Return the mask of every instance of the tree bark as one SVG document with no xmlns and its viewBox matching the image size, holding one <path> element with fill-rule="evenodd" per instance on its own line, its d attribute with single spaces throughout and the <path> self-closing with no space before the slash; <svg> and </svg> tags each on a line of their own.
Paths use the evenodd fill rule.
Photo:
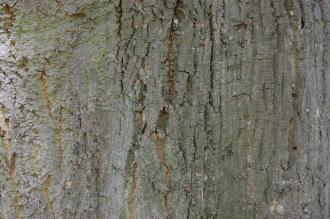
<svg viewBox="0 0 330 219">
<path fill-rule="evenodd" d="M 0 144 L 0 218 L 175 218 L 330 218 L 330 197 L 329 175 L 330 79 L 330 0 L 79 0 L 0 0 L 2 10 L 0 14 Z"/>
</svg>

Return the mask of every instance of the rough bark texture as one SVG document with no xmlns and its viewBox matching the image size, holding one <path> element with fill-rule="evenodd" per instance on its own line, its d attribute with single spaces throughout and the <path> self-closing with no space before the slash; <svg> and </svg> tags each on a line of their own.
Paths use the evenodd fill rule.
<svg viewBox="0 0 330 219">
<path fill-rule="evenodd" d="M 329 122 L 330 113 L 330 0 L 27 0 L 9 1 L 1 0 L 0 58 L 0 195 L 0 218 L 197 218 L 330 218 Z"/>
</svg>

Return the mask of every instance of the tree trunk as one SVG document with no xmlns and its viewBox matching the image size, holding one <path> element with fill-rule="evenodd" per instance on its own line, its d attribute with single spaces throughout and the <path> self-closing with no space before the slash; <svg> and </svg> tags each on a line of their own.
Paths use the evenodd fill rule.
<svg viewBox="0 0 330 219">
<path fill-rule="evenodd" d="M 329 154 L 330 110 L 330 0 L 67 0 L 1 0 L 0 60 L 0 218 L 8 219 L 37 218 L 224 218 L 330 218 Z"/>
</svg>

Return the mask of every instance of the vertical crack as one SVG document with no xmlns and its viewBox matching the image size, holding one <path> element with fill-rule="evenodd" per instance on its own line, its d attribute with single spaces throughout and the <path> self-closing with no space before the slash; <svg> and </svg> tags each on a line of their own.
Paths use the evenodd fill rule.
<svg viewBox="0 0 330 219">
<path fill-rule="evenodd" d="M 119 44 L 117 52 L 117 60 L 119 57 L 119 55 L 123 39 L 122 37 L 123 19 L 123 1 L 121 0 L 119 0 L 117 8 L 116 8 L 118 16 L 117 24 L 118 24 L 117 34 L 119 38 Z M 121 64 L 120 70 L 120 74 L 121 78 L 120 81 L 121 93 L 123 96 L 124 88 L 124 82 L 123 84 L 124 76 L 124 61 L 123 56 L 120 60 L 120 66 Z"/>
<path fill-rule="evenodd" d="M 214 45 L 215 47 L 214 39 L 215 41 L 214 30 L 213 17 L 212 8 L 212 4 L 210 4 L 209 7 L 209 11 L 208 15 L 210 32 L 210 39 L 209 39 L 211 43 L 210 60 L 209 71 L 210 69 L 210 84 L 209 99 L 209 103 L 211 107 L 214 107 L 213 101 L 213 97 L 214 81 Z"/>
<path fill-rule="evenodd" d="M 174 79 L 173 60 L 173 48 L 175 33 L 174 24 L 174 20 L 172 20 L 171 25 L 170 31 L 168 39 L 167 46 L 168 52 L 166 62 L 167 60 L 167 94 L 166 101 L 170 104 L 172 103 L 172 99 L 174 92 Z"/>
<path fill-rule="evenodd" d="M 63 171 L 64 159 L 64 148 L 62 136 L 63 132 L 64 121 L 63 112 L 63 108 L 64 107 L 60 106 L 60 111 L 59 118 L 58 123 L 59 121 L 59 125 L 55 130 L 55 136 L 56 142 L 59 147 L 60 155 L 60 160 L 59 167 L 61 171 Z"/>
<path fill-rule="evenodd" d="M 17 154 L 15 153 L 13 153 L 10 160 L 10 173 L 12 184 L 14 188 L 15 194 L 15 206 L 17 213 L 18 218 L 20 219 L 24 218 L 23 210 L 22 206 L 21 201 L 22 198 L 20 193 L 18 189 L 18 184 L 16 168 L 16 162 Z"/>
<path fill-rule="evenodd" d="M 130 215 L 132 219 L 137 219 L 137 207 L 136 205 L 138 189 L 139 184 L 138 183 L 137 169 L 138 167 L 137 162 L 135 159 L 132 163 L 131 168 L 131 175 L 132 179 L 131 188 L 131 192 L 130 203 L 131 207 L 130 211 Z"/>
<path fill-rule="evenodd" d="M 166 79 L 167 77 L 166 85 L 167 87 L 165 99 L 165 104 L 159 112 L 158 118 L 157 129 L 154 131 L 153 136 L 158 146 L 158 154 L 161 166 L 163 167 L 165 172 L 164 176 L 167 189 L 163 194 L 164 203 L 166 211 L 166 218 L 170 218 L 172 212 L 170 207 L 169 200 L 169 196 L 172 189 L 171 183 L 172 179 L 172 170 L 170 166 L 166 161 L 165 148 L 166 134 L 162 135 L 159 131 L 165 131 L 170 116 L 168 106 L 173 104 L 173 100 L 175 88 L 174 76 L 175 78 L 174 65 L 174 50 L 175 34 L 179 20 L 178 19 L 180 15 L 180 7 L 181 1 L 177 0 L 175 6 L 173 10 L 173 16 L 171 20 L 168 37 L 167 44 L 167 55 L 166 59 L 167 67 L 167 72 Z"/>
<path fill-rule="evenodd" d="M 177 0 L 176 4 L 173 10 L 174 10 L 173 16 L 171 21 L 167 44 L 167 56 L 166 60 L 167 64 L 167 89 L 166 102 L 171 105 L 173 101 L 174 89 L 174 48 L 175 32 L 177 28 L 178 20 L 178 18 L 180 14 L 179 8 L 181 3 L 180 0 Z"/>
</svg>

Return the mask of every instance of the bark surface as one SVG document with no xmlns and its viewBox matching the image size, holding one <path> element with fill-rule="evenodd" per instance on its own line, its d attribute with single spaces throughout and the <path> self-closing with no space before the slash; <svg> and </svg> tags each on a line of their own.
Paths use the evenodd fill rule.
<svg viewBox="0 0 330 219">
<path fill-rule="evenodd" d="M 45 0 L 0 0 L 0 218 L 111 218 L 330 218 L 329 152 L 330 111 L 330 0 Z"/>
</svg>

